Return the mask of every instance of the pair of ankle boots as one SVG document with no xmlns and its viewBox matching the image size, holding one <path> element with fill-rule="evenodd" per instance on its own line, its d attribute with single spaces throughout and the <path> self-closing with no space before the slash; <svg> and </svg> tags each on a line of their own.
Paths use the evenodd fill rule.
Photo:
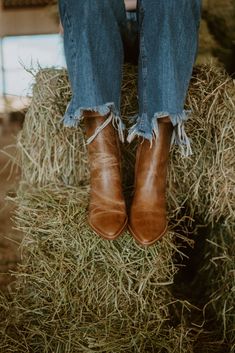
<svg viewBox="0 0 235 353">
<path fill-rule="evenodd" d="M 158 119 L 159 133 L 158 138 L 153 141 L 151 147 L 149 141 L 145 139 L 138 145 L 136 157 L 134 193 L 129 215 L 128 217 L 122 189 L 121 164 L 121 159 L 119 143 L 119 138 L 117 132 L 111 123 L 107 124 L 88 145 L 88 152 L 90 167 L 90 197 L 88 221 L 93 230 L 102 237 L 108 240 L 113 240 L 120 236 L 127 226 L 130 232 L 139 244 L 147 246 L 153 244 L 164 235 L 167 229 L 166 201 L 165 197 L 166 191 L 166 186 L 167 168 L 172 132 L 173 128 L 171 122 Z M 84 119 L 86 134 L 88 139 L 93 136 L 95 131 L 102 125 L 107 117 L 102 116 L 94 112 L 84 111 Z"/>
</svg>

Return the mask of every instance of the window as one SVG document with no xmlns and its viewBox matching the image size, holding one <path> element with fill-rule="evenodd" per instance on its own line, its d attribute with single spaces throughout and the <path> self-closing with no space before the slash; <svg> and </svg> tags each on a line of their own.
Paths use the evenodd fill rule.
<svg viewBox="0 0 235 353">
<path fill-rule="evenodd" d="M 65 61 L 63 53 L 63 47 L 60 35 L 38 35 L 34 36 L 5 37 L 2 41 L 2 60 L 1 64 L 2 68 L 2 75 L 0 72 L 0 94 L 24 96 L 31 94 L 31 87 L 33 76 L 25 70 L 28 69 L 38 69 L 38 67 L 65 67 Z"/>
</svg>

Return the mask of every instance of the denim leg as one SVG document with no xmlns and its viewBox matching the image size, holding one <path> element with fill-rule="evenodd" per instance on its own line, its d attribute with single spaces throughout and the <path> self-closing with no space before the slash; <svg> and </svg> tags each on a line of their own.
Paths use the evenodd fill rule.
<svg viewBox="0 0 235 353">
<path fill-rule="evenodd" d="M 126 14 L 124 0 L 59 0 L 59 9 L 61 20 L 64 30 L 64 48 L 69 77 L 72 91 L 72 98 L 62 119 L 64 126 L 73 127 L 78 126 L 83 117 L 83 110 L 92 110 L 104 115 L 111 113 L 113 120 L 113 124 L 117 125 L 122 138 L 124 126 L 120 118 L 120 98 L 122 74 L 123 55 L 122 31 L 124 31 L 126 24 Z"/>
<path fill-rule="evenodd" d="M 197 51 L 198 37 L 201 9 L 201 0 L 138 0 L 138 19 L 140 52 L 138 66 L 139 70 L 138 85 L 139 109 L 139 114 L 136 118 L 136 124 L 130 129 L 128 139 L 130 141 L 137 135 L 142 136 L 152 141 L 153 137 L 157 137 L 158 133 L 158 124 L 157 119 L 168 115 L 174 127 L 172 141 L 180 146 L 184 155 L 188 155 L 192 153 L 189 140 L 184 130 L 184 123 L 187 119 L 187 111 L 184 110 L 184 105 L 187 92 Z"/>
</svg>

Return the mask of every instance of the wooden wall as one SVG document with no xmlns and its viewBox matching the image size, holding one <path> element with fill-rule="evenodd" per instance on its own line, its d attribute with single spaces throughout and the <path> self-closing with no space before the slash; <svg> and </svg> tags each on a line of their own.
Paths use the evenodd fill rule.
<svg viewBox="0 0 235 353">
<path fill-rule="evenodd" d="M 49 7 L 45 7 L 29 9 L 3 10 L 0 6 L 0 37 L 18 35 L 48 34 L 57 33 L 58 31 L 58 24 L 53 13 Z"/>
</svg>

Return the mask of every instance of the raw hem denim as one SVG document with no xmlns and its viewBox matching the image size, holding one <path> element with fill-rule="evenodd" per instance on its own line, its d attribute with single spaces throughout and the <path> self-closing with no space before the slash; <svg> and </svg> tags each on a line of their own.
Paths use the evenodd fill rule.
<svg viewBox="0 0 235 353">
<path fill-rule="evenodd" d="M 190 110 L 184 110 L 180 113 L 160 112 L 156 112 L 151 120 L 147 117 L 143 115 L 140 116 L 138 115 L 131 118 L 137 122 L 129 129 L 129 131 L 127 139 L 129 143 L 137 136 L 139 136 L 149 140 L 151 147 L 153 139 L 157 138 L 159 133 L 158 124 L 158 119 L 165 117 L 169 117 L 172 124 L 174 128 L 172 137 L 171 141 L 171 145 L 175 144 L 179 146 L 181 151 L 182 156 L 187 156 L 192 155 L 192 151 L 190 141 L 185 131 L 184 127 L 184 123 L 188 118 L 188 117 L 191 112 Z"/>
<path fill-rule="evenodd" d="M 78 127 L 84 116 L 84 111 L 93 111 L 98 113 L 103 116 L 107 116 L 107 118 L 103 124 L 98 128 L 97 128 L 95 132 L 87 141 L 87 143 L 92 142 L 97 135 L 107 124 L 112 123 L 114 127 L 118 130 L 119 137 L 122 142 L 124 142 L 124 136 L 125 124 L 122 122 L 119 111 L 116 108 L 114 102 L 109 102 L 102 105 L 97 106 L 93 107 L 80 107 L 73 112 L 68 112 L 69 105 L 65 114 L 61 120 L 65 127 Z"/>
<path fill-rule="evenodd" d="M 189 113 L 183 109 L 197 51 L 198 37 L 201 9 L 201 0 L 137 0 L 137 10 L 133 12 L 126 12 L 123 0 L 59 0 L 59 6 L 61 19 L 64 30 L 64 46 L 67 65 L 73 95 L 62 120 L 65 126 L 78 126 L 82 119 L 84 110 L 92 110 L 98 112 L 102 115 L 108 115 L 107 122 L 99 127 L 90 141 L 110 122 L 118 129 L 120 137 L 123 141 L 123 131 L 125 127 L 120 118 L 120 108 L 122 73 L 124 58 L 123 38 L 130 29 L 127 20 L 136 21 L 139 48 L 138 61 L 138 95 L 139 113 L 136 117 L 134 124 L 129 131 L 128 141 L 132 141 L 135 136 L 141 136 L 151 141 L 158 136 L 158 119 L 168 115 L 174 127 L 172 142 L 179 145 L 184 156 L 192 154 L 190 141 L 185 132 L 184 125 Z"/>
</svg>

